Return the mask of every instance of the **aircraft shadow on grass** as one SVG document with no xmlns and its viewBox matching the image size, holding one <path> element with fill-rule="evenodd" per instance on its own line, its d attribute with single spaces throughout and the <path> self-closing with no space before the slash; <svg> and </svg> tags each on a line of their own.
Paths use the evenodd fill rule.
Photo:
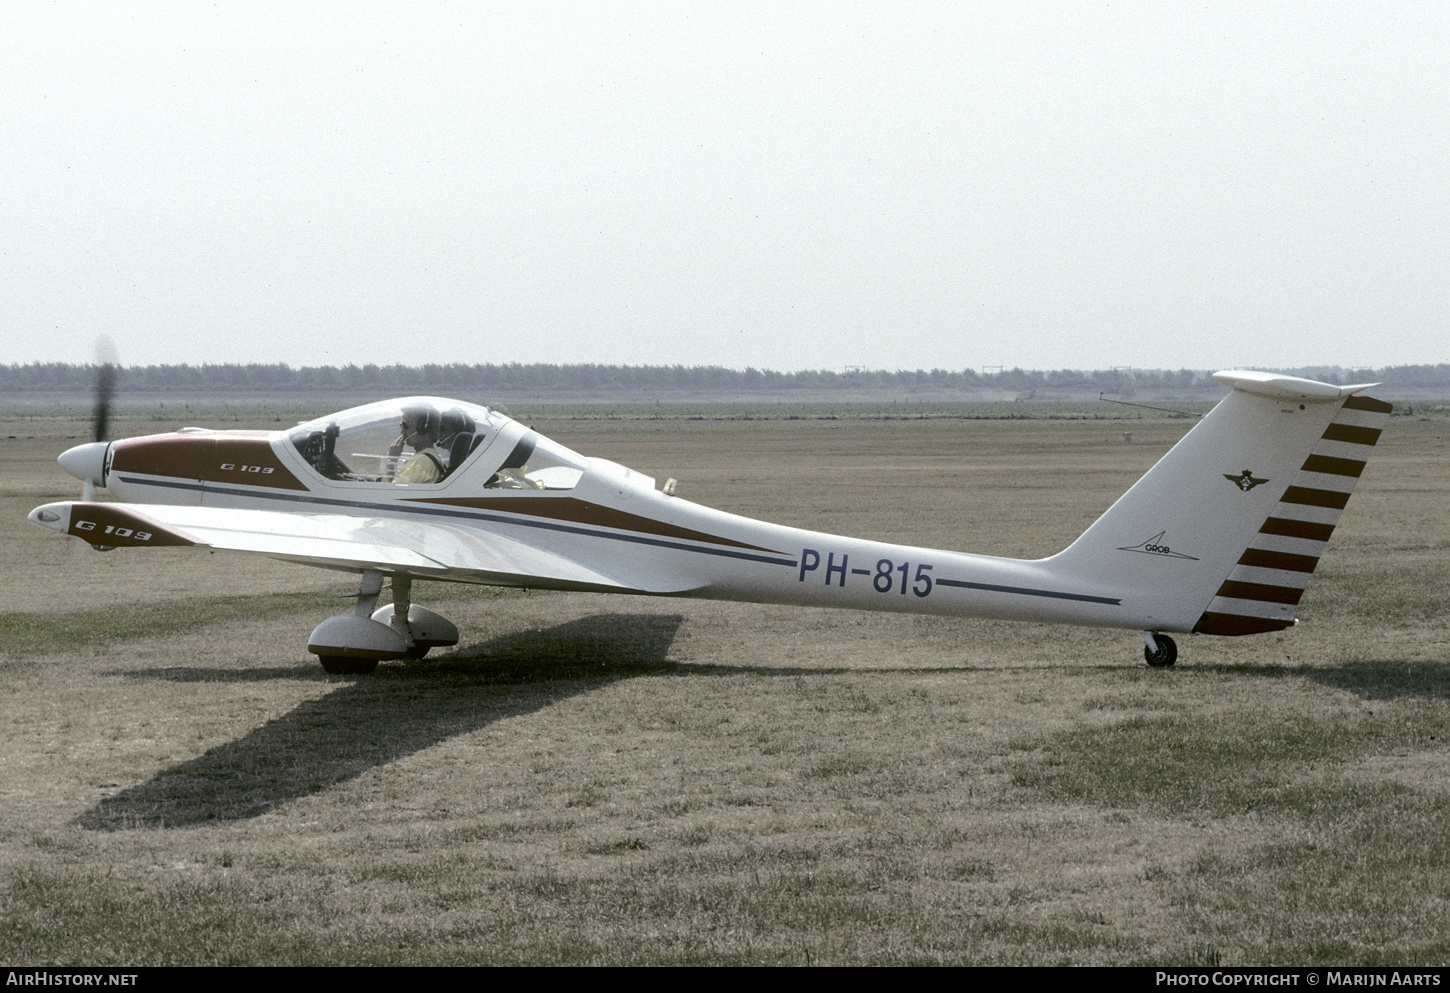
<svg viewBox="0 0 1450 993">
<path fill-rule="evenodd" d="M 456 651 L 439 658 L 380 668 L 374 675 L 354 680 L 198 757 L 159 772 L 153 779 L 107 798 L 75 821 L 85 829 L 109 831 L 137 828 L 186 828 L 255 818 L 283 804 L 355 778 L 371 769 L 504 719 L 538 711 L 556 700 L 597 689 L 621 679 L 673 671 L 666 658 L 683 618 L 677 615 L 597 615 L 538 630 L 514 633 Z M 210 670 L 172 669 L 159 676 L 188 682 L 219 677 Z M 257 670 L 246 678 L 298 678 L 292 668 Z"/>
<path fill-rule="evenodd" d="M 1393 700 L 1402 699 L 1443 700 L 1450 699 L 1450 665 L 1440 662 L 1377 659 L 1346 662 L 1323 666 L 1286 665 L 1251 663 L 1229 664 L 1202 668 L 1206 672 L 1229 672 L 1269 679 L 1305 679 L 1326 687 L 1350 693 L 1364 700 Z M 1183 670 L 1189 674 L 1201 670 L 1195 669 Z"/>
<path fill-rule="evenodd" d="M 1373 660 L 1347 663 L 1321 669 L 1312 669 L 1305 672 L 1309 678 L 1324 685 L 1348 692 L 1366 700 L 1387 700 L 1414 698 L 1440 700 L 1450 699 L 1450 666 L 1439 662 Z"/>
</svg>

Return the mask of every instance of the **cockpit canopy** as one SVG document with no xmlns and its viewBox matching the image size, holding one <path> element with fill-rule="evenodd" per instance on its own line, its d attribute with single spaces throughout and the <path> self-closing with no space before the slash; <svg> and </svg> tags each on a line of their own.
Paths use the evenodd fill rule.
<svg viewBox="0 0 1450 993">
<path fill-rule="evenodd" d="M 412 458 L 429 458 L 438 463 L 441 474 L 432 486 L 465 476 L 482 488 L 529 489 L 572 489 L 587 465 L 586 459 L 491 408 L 444 398 L 424 396 L 377 402 L 301 423 L 288 436 L 307 463 L 322 476 L 341 482 L 374 483 L 391 482 Z M 419 450 L 404 446 L 403 423 L 426 426 L 431 446 L 414 438 Z"/>
</svg>

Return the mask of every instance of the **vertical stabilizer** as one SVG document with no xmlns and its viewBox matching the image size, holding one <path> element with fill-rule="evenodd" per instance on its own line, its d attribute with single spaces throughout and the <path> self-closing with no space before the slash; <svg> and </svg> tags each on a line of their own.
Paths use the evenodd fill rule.
<svg viewBox="0 0 1450 993">
<path fill-rule="evenodd" d="M 1392 407 L 1386 403 L 1357 393 L 1366 386 L 1343 387 L 1268 373 L 1233 371 L 1214 375 L 1234 391 L 1223 400 L 1069 548 L 1046 562 L 1054 571 L 1110 590 L 1137 606 L 1144 628 L 1231 635 L 1277 630 L 1294 624 L 1294 609 Z"/>
</svg>

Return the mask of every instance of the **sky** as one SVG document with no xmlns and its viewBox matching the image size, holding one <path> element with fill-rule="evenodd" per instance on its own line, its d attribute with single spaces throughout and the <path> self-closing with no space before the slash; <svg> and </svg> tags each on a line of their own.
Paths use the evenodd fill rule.
<svg viewBox="0 0 1450 993">
<path fill-rule="evenodd" d="M 89 362 L 106 334 L 122 363 L 604 363 L 819 369 L 1377 366 L 1450 361 L 1450 12 L 1446 3 L 953 2 L 949 3 L 148 3 L 15 3 L 0 42 L 0 363 Z"/>
</svg>

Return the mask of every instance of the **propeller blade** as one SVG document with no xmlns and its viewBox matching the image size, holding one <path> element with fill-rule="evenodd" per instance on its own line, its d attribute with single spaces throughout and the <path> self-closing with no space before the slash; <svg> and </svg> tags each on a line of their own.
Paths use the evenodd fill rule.
<svg viewBox="0 0 1450 993">
<path fill-rule="evenodd" d="M 104 441 L 108 430 L 110 411 L 115 392 L 117 376 L 117 366 L 115 360 L 115 349 L 107 337 L 103 336 L 97 340 L 97 352 L 98 366 L 96 376 L 93 413 L 94 441 Z"/>
<path fill-rule="evenodd" d="M 94 441 L 104 441 L 107 433 L 110 409 L 114 395 L 116 375 L 116 369 L 111 363 L 105 363 L 98 368 L 96 379 L 94 411 L 93 409 Z"/>
</svg>

